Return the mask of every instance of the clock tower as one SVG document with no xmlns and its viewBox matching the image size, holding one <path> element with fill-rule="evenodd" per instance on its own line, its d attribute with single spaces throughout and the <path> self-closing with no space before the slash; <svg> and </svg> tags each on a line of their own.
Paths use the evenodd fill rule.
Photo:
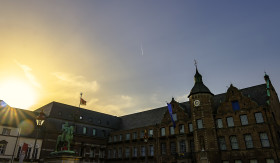
<svg viewBox="0 0 280 163">
<path fill-rule="evenodd" d="M 190 102 L 192 118 L 193 129 L 196 159 L 197 160 L 202 163 L 207 163 L 220 162 L 220 160 L 216 160 L 214 156 L 218 154 L 218 147 L 217 136 L 215 128 L 215 121 L 213 115 L 213 111 L 212 107 L 213 101 L 213 94 L 204 84 L 202 80 L 202 75 L 198 71 L 196 66 L 196 73 L 194 77 L 195 83 L 188 97 Z"/>
</svg>

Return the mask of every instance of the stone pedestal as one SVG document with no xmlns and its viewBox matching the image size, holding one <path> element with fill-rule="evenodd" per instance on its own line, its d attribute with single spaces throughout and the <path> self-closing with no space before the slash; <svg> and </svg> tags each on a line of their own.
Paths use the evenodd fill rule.
<svg viewBox="0 0 280 163">
<path fill-rule="evenodd" d="M 61 151 L 57 152 L 52 152 L 50 157 L 44 159 L 44 163 L 80 163 L 81 157 L 77 156 L 75 156 L 73 151 Z"/>
</svg>

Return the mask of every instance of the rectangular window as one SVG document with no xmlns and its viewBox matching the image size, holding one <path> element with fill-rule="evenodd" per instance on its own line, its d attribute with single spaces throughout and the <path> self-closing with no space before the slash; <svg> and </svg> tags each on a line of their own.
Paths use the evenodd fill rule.
<svg viewBox="0 0 280 163">
<path fill-rule="evenodd" d="M 274 163 L 274 159 L 266 159 L 266 163 Z"/>
<path fill-rule="evenodd" d="M 117 137 L 118 136 L 114 135 L 113 140 L 115 142 L 117 142 Z"/>
<path fill-rule="evenodd" d="M 143 129 L 140 133 L 140 138 L 144 138 L 145 131 Z"/>
<path fill-rule="evenodd" d="M 175 113 L 173 114 L 172 115 L 174 121 L 177 121 L 177 114 Z"/>
<path fill-rule="evenodd" d="M 198 129 L 202 129 L 203 128 L 203 124 L 202 119 L 197 119 L 197 127 Z"/>
<path fill-rule="evenodd" d="M 174 135 L 175 134 L 174 127 L 172 126 L 169 127 L 170 131 L 170 135 Z"/>
<path fill-rule="evenodd" d="M 130 140 L 130 133 L 127 133 L 126 136 L 126 140 Z"/>
<path fill-rule="evenodd" d="M 226 146 L 225 137 L 220 137 L 218 138 L 220 150 L 226 150 Z"/>
<path fill-rule="evenodd" d="M 149 137 L 153 137 L 153 129 L 150 129 L 149 132 Z"/>
<path fill-rule="evenodd" d="M 149 156 L 154 156 L 154 147 L 155 146 L 151 145 L 149 147 Z"/>
<path fill-rule="evenodd" d="M 240 110 L 240 107 L 238 101 L 232 101 L 232 107 L 234 111 L 236 111 Z"/>
<path fill-rule="evenodd" d="M 5 151 L 7 143 L 1 143 L 0 146 L 0 155 L 4 155 L 5 153 Z"/>
<path fill-rule="evenodd" d="M 182 134 L 184 133 L 184 125 L 182 124 L 180 125 L 179 126 L 179 133 Z"/>
<path fill-rule="evenodd" d="M 193 131 L 193 127 L 192 123 L 190 123 L 188 124 L 189 130 L 189 132 L 192 133 Z"/>
<path fill-rule="evenodd" d="M 117 158 L 117 153 L 116 149 L 113 149 L 113 158 Z"/>
<path fill-rule="evenodd" d="M 217 128 L 223 128 L 223 124 L 222 119 L 217 119 L 216 122 Z"/>
<path fill-rule="evenodd" d="M 186 145 L 185 140 L 181 140 L 179 143 L 180 147 L 179 145 L 180 149 L 179 147 L 180 153 L 185 153 L 186 151 Z"/>
<path fill-rule="evenodd" d="M 123 135 L 119 135 L 119 141 L 122 141 L 123 139 Z"/>
<path fill-rule="evenodd" d="M 244 136 L 246 148 L 253 148 L 253 142 L 251 134 L 248 134 L 244 135 Z"/>
<path fill-rule="evenodd" d="M 145 153 L 145 146 L 141 146 L 141 155 L 143 158 L 146 154 Z"/>
<path fill-rule="evenodd" d="M 119 148 L 118 153 L 118 158 L 122 158 L 122 148 Z"/>
<path fill-rule="evenodd" d="M 230 136 L 231 148 L 234 149 L 239 149 L 238 140 L 237 142 L 237 137 L 235 136 Z"/>
<path fill-rule="evenodd" d="M 259 162 L 255 159 L 251 159 L 250 162 L 251 163 L 257 163 Z"/>
<path fill-rule="evenodd" d="M 134 147 L 133 150 L 133 157 L 137 157 L 137 147 Z"/>
<path fill-rule="evenodd" d="M 109 139 L 109 143 L 112 142 L 112 137 L 110 135 Z"/>
<path fill-rule="evenodd" d="M 93 129 L 92 134 L 94 136 L 96 136 L 96 129 Z"/>
<path fill-rule="evenodd" d="M 133 140 L 137 139 L 137 133 L 135 131 L 133 134 Z"/>
<path fill-rule="evenodd" d="M 86 134 L 87 132 L 87 128 L 85 127 L 83 127 L 83 134 Z"/>
<path fill-rule="evenodd" d="M 264 121 L 263 117 L 261 112 L 259 112 L 255 113 L 256 124 L 257 123 L 263 123 Z"/>
<path fill-rule="evenodd" d="M 165 127 L 161 128 L 161 136 L 165 136 L 165 128 L 163 128 Z"/>
<path fill-rule="evenodd" d="M 270 147 L 269 139 L 268 138 L 267 133 L 260 133 L 260 138 L 262 146 L 263 147 Z"/>
<path fill-rule="evenodd" d="M 227 123 L 228 127 L 234 127 L 234 124 L 233 117 L 227 117 Z"/>
<path fill-rule="evenodd" d="M 171 154 L 174 155 L 176 154 L 176 143 L 175 142 L 171 142 L 170 145 Z"/>
<path fill-rule="evenodd" d="M 130 149 L 128 148 L 126 148 L 125 153 L 125 157 L 128 158 L 130 157 Z"/>
<path fill-rule="evenodd" d="M 241 125 L 248 125 L 248 120 L 247 115 L 240 115 Z"/>
<path fill-rule="evenodd" d="M 11 129 L 5 128 L 3 128 L 2 134 L 5 135 L 10 135 Z"/>
<path fill-rule="evenodd" d="M 166 155 L 166 143 L 161 143 L 161 153 L 162 155 Z"/>
</svg>

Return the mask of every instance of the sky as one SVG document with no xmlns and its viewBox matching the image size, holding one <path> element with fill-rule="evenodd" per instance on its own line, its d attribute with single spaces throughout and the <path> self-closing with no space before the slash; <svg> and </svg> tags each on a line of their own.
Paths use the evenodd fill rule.
<svg viewBox="0 0 280 163">
<path fill-rule="evenodd" d="M 176 101 L 181 102 L 189 101 L 187 97 L 194 84 L 193 78 L 195 73 L 194 60 L 197 60 L 199 72 L 203 75 L 204 84 L 215 94 L 225 93 L 230 83 L 240 89 L 264 83 L 264 71 L 268 74 L 277 92 L 280 92 L 279 59 L 280 45 L 280 1 L 267 1 L 259 0 L 249 1 L 237 0 L 233 1 L 213 0 L 209 1 L 179 0 L 79 0 L 40 1 L 34 0 L 1 0 L 0 11 L 0 99 L 13 107 L 34 110 L 53 101 L 75 106 L 79 106 L 80 92 L 88 103 L 84 108 L 118 116 L 125 115 L 164 106 L 174 97 Z"/>
</svg>

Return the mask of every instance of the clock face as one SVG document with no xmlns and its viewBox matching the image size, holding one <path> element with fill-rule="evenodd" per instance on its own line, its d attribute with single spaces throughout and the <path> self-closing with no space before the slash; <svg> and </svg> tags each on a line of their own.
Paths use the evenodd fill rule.
<svg viewBox="0 0 280 163">
<path fill-rule="evenodd" d="M 199 100 L 195 100 L 194 102 L 194 106 L 199 106 L 200 105 L 200 101 Z"/>
</svg>

